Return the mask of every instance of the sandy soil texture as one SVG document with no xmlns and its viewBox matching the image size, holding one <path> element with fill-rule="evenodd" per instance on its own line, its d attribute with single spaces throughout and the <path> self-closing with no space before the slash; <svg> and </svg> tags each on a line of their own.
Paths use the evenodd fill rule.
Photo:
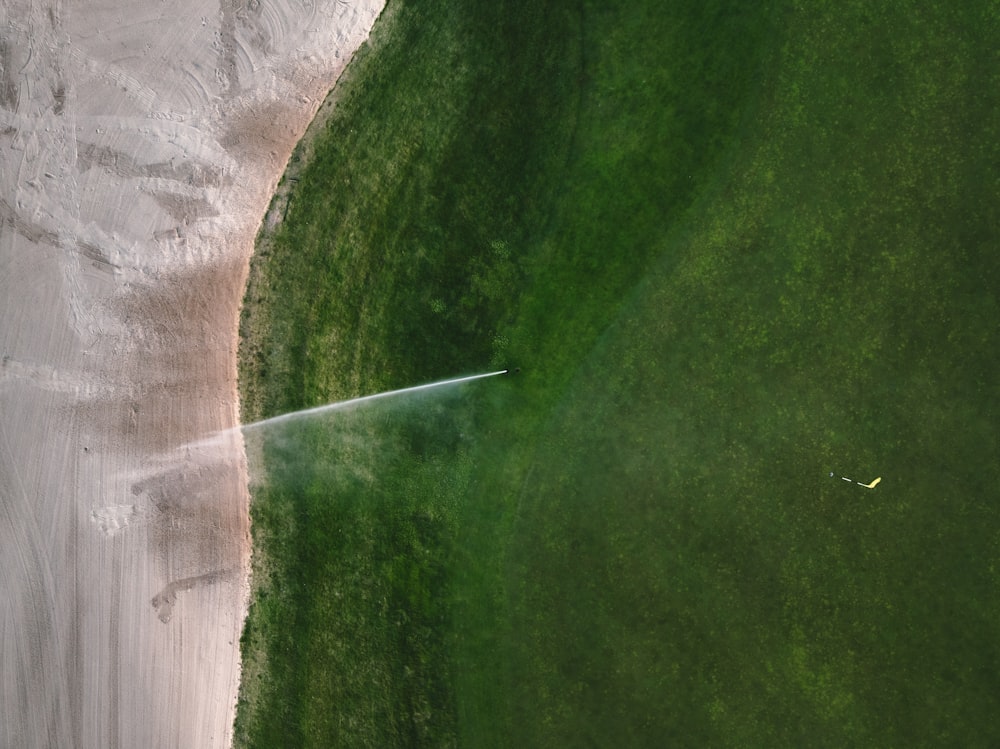
<svg viewBox="0 0 1000 749">
<path fill-rule="evenodd" d="M 4 0 L 0 13 L 0 747 L 208 747 L 229 745 L 239 676 L 239 636 L 246 606 L 249 547 L 246 459 L 238 430 L 221 440 L 204 438 L 237 424 L 236 361 L 238 310 L 255 233 L 292 148 L 351 55 L 366 37 L 385 0 Z"/>
</svg>

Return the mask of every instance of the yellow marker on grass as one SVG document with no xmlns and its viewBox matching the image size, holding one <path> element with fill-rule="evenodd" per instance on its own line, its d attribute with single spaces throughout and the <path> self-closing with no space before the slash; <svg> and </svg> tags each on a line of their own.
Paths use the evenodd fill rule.
<svg viewBox="0 0 1000 749">
<path fill-rule="evenodd" d="M 860 486 L 870 489 L 874 489 L 878 485 L 882 479 L 879 476 L 870 483 L 866 484 L 862 482 L 854 480 L 850 478 L 841 476 L 840 478 L 845 481 L 855 483 Z M 836 475 L 832 472 L 829 473 L 830 477 Z"/>
</svg>

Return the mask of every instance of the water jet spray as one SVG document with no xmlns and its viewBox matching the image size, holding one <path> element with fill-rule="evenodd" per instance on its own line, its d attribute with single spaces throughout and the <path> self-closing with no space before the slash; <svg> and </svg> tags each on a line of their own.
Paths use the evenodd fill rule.
<svg viewBox="0 0 1000 749">
<path fill-rule="evenodd" d="M 176 470 L 175 466 L 188 465 L 192 463 L 205 464 L 230 458 L 242 450 L 241 441 L 235 436 L 240 433 L 244 435 L 266 426 L 272 426 L 303 417 L 307 417 L 364 405 L 374 401 L 446 387 L 506 374 L 511 370 L 505 369 L 486 373 L 460 377 L 363 396 L 296 411 L 215 432 L 205 437 L 184 444 L 174 449 L 155 466 L 151 466 L 146 474 L 154 476 L 160 475 L 169 470 Z"/>
<path fill-rule="evenodd" d="M 321 414 L 326 412 L 345 409 L 365 404 L 376 400 L 416 393 L 433 389 L 507 374 L 509 369 L 449 379 L 441 381 L 368 395 L 284 414 L 255 422 L 240 427 L 244 432 L 264 426 L 270 426 L 295 418 Z"/>
</svg>

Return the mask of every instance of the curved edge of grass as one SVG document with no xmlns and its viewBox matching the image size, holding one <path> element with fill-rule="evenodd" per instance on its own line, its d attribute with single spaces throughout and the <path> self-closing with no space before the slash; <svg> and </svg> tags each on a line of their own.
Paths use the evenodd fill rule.
<svg viewBox="0 0 1000 749">
<path fill-rule="evenodd" d="M 470 17 L 462 3 L 439 3 L 448 13 L 433 18 L 430 33 L 417 19 L 418 9 L 395 1 L 393 22 L 380 21 L 333 94 L 336 103 L 327 122 L 312 129 L 329 147 L 307 161 L 308 145 L 299 148 L 269 215 L 282 218 L 275 231 L 263 233 L 253 262 L 241 323 L 240 371 L 245 421 L 326 401 L 408 385 L 482 367 L 496 343 L 488 328 L 502 315 L 504 298 L 520 280 L 511 220 L 521 198 L 503 198 L 497 211 L 489 190 L 511 183 L 499 158 L 468 158 L 494 135 L 491 121 L 470 136 L 462 125 L 490 102 L 469 92 L 472 77 L 488 78 L 505 67 L 452 65 L 466 25 L 477 22 L 480 41 L 496 45 L 496 30 Z M 444 563 L 432 560 L 448 553 L 455 515 L 436 498 L 444 485 L 452 497 L 464 494 L 459 479 L 462 446 L 446 436 L 445 449 L 452 458 L 445 476 L 440 460 L 428 451 L 428 433 L 419 425 L 407 423 L 389 429 L 425 469 L 414 466 L 400 477 L 382 476 L 385 487 L 355 486 L 355 508 L 321 497 L 323 474 L 304 464 L 293 478 L 279 476 L 283 460 L 274 447 L 262 447 L 267 483 L 253 490 L 254 585 L 251 608 L 242 640 L 245 668 L 235 731 L 237 745 L 266 746 L 340 743 L 449 745 L 454 739 L 452 689 L 443 646 L 447 632 Z M 330 589 L 315 580 L 323 546 L 332 542 L 368 556 L 353 573 L 344 557 L 325 579 L 345 579 L 352 669 L 368 657 L 374 684 L 353 681 L 352 694 L 330 701 L 325 715 L 315 703 L 336 680 L 352 681 L 352 674 L 329 672 L 336 659 L 315 651 L 315 644 L 330 639 L 311 624 Z M 329 512 L 349 513 L 350 539 L 338 538 Z M 337 451 L 314 441 L 299 446 L 321 462 Z M 373 108 L 363 99 L 389 87 L 392 101 Z M 396 635 L 377 622 L 384 613 L 406 622 Z M 309 541 L 318 517 L 325 517 L 327 542 Z M 417 498 L 391 507 L 386 498 L 392 489 Z M 336 217 L 327 235 L 310 213 Z M 445 348 L 439 355 L 414 357 L 412 344 L 431 350 Z M 405 247 L 417 250 L 408 269 L 405 256 L 390 251 Z M 363 643 L 373 637 L 383 643 L 384 657 Z M 389 315 L 411 310 L 402 329 Z M 385 356 L 402 341 L 408 353 Z M 509 114 L 514 121 L 527 116 L 523 109 Z M 307 680 L 315 684 L 314 694 L 304 695 Z M 354 189 L 366 196 L 352 204 Z M 411 215 L 393 209 L 401 201 Z M 473 220 L 486 210 L 485 225 Z M 383 560 L 380 549 L 396 549 Z M 385 601 L 372 608 L 372 596 Z"/>
<path fill-rule="evenodd" d="M 240 640 L 241 676 L 233 734 L 233 747 L 262 747 L 302 745 L 303 734 L 297 720 L 284 708 L 275 708 L 274 684 L 284 680 L 280 652 L 293 650 L 294 645 L 287 639 L 277 644 L 275 638 L 292 635 L 297 604 L 286 585 L 293 576 L 290 557 L 280 551 L 296 544 L 295 512 L 288 495 L 267 491 L 270 481 L 264 472 L 264 452 L 261 440 L 247 440 L 249 462 L 255 474 L 251 478 L 251 531 L 252 545 L 249 608 Z M 269 358 L 263 348 L 272 322 L 273 292 L 268 282 L 267 259 L 273 250 L 275 231 L 286 218 L 289 201 L 305 167 L 310 163 L 342 91 L 353 83 L 357 63 L 376 52 L 391 36 L 398 0 L 388 0 L 373 27 L 369 37 L 357 50 L 292 153 L 257 236 L 241 310 L 238 363 L 241 423 L 252 423 L 277 414 L 267 396 L 269 379 L 281 377 L 261 363 Z"/>
<path fill-rule="evenodd" d="M 317 148 L 276 205 L 284 219 L 254 258 L 242 325 L 241 374 L 245 416 L 260 418 L 329 401 L 497 366 L 524 365 L 524 373 L 448 416 L 464 425 L 428 455 L 428 433 L 401 422 L 389 429 L 394 465 L 376 483 L 350 476 L 353 495 L 372 505 L 356 518 L 359 502 L 324 499 L 326 474 L 315 465 L 297 464 L 288 493 L 274 479 L 282 454 L 264 447 L 269 484 L 255 490 L 252 508 L 256 583 L 243 648 L 255 648 L 237 716 L 237 740 L 248 746 L 323 745 L 332 741 L 502 746 L 543 716 L 519 714 L 509 699 L 517 684 L 504 658 L 516 653 L 509 612 L 512 565 L 508 547 L 536 445 L 579 367 L 652 263 L 664 253 L 663 234 L 690 209 L 716 173 L 749 105 L 744 85 L 758 69 L 740 56 L 766 41 L 747 34 L 738 12 L 725 26 L 734 44 L 700 44 L 698 34 L 712 34 L 731 5 L 721 2 L 678 9 L 678 45 L 661 43 L 677 31 L 656 5 L 568 2 L 540 9 L 528 3 L 439 2 L 439 14 L 394 0 L 391 32 L 380 22 L 346 74 L 322 133 L 329 148 Z M 416 613 L 443 633 L 435 647 L 447 649 L 429 681 L 448 692 L 433 697 L 446 712 L 433 736 L 416 728 L 425 707 L 395 698 L 387 674 L 416 673 L 398 641 L 367 690 L 351 681 L 353 707 L 324 698 L 343 676 L 324 670 L 324 647 L 338 649 L 311 618 L 331 610 L 320 598 L 332 589 L 316 580 L 331 548 L 367 553 L 360 567 L 324 571 L 325 580 L 356 577 L 353 638 L 390 637 L 372 617 L 383 610 L 362 597 L 367 589 L 399 594 L 386 611 Z M 434 564 L 414 564 L 412 541 L 430 521 L 437 549 Z M 688 111 L 662 112 L 680 81 L 714 81 L 684 96 Z M 315 434 L 301 451 L 321 459 L 340 454 L 331 440 Z M 644 112 L 669 133 L 650 150 Z M 349 520 L 353 536 L 347 545 L 337 531 Z M 522 27 L 514 10 L 540 21 Z M 373 651 L 366 641 L 354 649 L 360 659 Z M 390 506 L 388 496 L 406 497 L 401 508 Z M 664 49 L 676 55 L 657 68 Z M 368 469 L 374 459 L 353 453 Z"/>
</svg>

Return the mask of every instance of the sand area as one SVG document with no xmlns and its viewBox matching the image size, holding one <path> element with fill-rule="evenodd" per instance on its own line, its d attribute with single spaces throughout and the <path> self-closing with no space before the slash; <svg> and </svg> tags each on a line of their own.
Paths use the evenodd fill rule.
<svg viewBox="0 0 1000 749">
<path fill-rule="evenodd" d="M 295 143 L 380 12 L 384 0 L 7 0 L 0 5 L 0 747 L 209 747 L 230 745 L 239 676 L 239 636 L 246 610 L 250 551 L 246 459 L 238 429 L 221 439 L 206 439 L 237 424 L 236 357 L 239 307 L 255 233 Z"/>
</svg>

